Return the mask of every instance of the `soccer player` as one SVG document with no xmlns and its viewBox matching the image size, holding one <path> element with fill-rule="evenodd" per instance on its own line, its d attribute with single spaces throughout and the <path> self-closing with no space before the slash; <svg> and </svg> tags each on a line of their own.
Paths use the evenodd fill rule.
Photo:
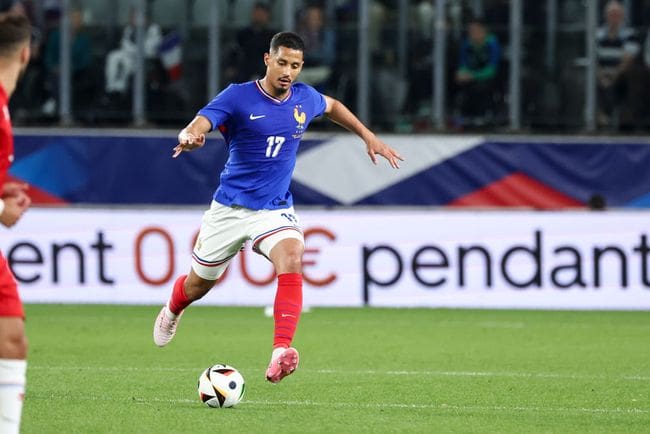
<svg viewBox="0 0 650 434">
<path fill-rule="evenodd" d="M 25 69 L 30 57 L 30 45 L 31 25 L 25 16 L 15 13 L 0 13 L 0 181 L 2 196 L 0 203 L 0 223 L 7 227 L 13 226 L 32 202 L 25 192 L 27 185 L 6 181 L 8 169 L 13 159 L 13 138 L 8 106 L 8 99 L 15 89 L 18 78 Z M 24 328 L 24 311 L 18 294 L 16 282 L 4 256 L 0 253 L 0 434 L 18 433 L 20 424 L 25 386 L 27 345 Z"/>
<path fill-rule="evenodd" d="M 323 114 L 362 138 L 366 145 L 366 150 L 373 163 L 377 164 L 377 155 L 384 157 L 393 168 L 399 168 L 400 155 L 376 137 L 345 105 L 305 84 L 295 82 L 303 66 L 304 43 L 296 33 L 282 32 L 273 36 L 268 53 L 263 54 L 267 72 L 262 79 L 229 86 L 208 103 L 179 134 L 173 157 L 205 145 L 205 134 L 219 128 L 229 149 L 229 156 L 209 210 L 204 213 L 200 232 L 192 254 L 192 266 L 189 274 L 177 277 L 168 303 L 161 310 L 154 324 L 153 338 L 157 346 L 164 346 L 173 338 L 184 308 L 205 295 L 213 286 L 246 240 L 252 240 L 252 249 L 272 262 L 278 281 L 274 304 L 275 329 L 271 361 L 266 372 L 266 380 L 275 384 L 295 370 L 299 361 L 298 351 L 291 344 L 302 309 L 302 259 L 304 240 L 288 189 L 295 164 L 298 144 L 311 120 Z"/>
</svg>

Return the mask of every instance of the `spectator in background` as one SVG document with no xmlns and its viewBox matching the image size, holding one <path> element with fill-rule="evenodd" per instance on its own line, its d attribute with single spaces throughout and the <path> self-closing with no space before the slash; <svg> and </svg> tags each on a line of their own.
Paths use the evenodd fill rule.
<svg viewBox="0 0 650 434">
<path fill-rule="evenodd" d="M 0 0 L 0 14 L 13 13 L 24 14 L 23 6 L 21 2 L 17 0 Z"/>
<path fill-rule="evenodd" d="M 12 114 L 12 119 L 14 125 L 37 118 L 41 116 L 40 109 L 46 98 L 44 86 L 46 79 L 44 73 L 42 54 L 43 30 L 43 22 L 39 18 L 39 14 L 37 14 L 35 2 L 31 0 L 24 0 L 20 1 L 13 1 L 12 11 L 23 14 L 28 18 L 32 25 L 30 53 L 31 57 L 26 69 L 23 74 L 11 99 L 10 107 Z"/>
<path fill-rule="evenodd" d="M 296 34 L 299 34 L 305 43 L 304 64 L 301 74 L 301 81 L 310 84 L 320 91 L 324 92 L 331 74 L 335 58 L 335 36 L 333 31 L 325 26 L 324 12 L 321 6 L 315 5 L 310 5 L 301 12 Z"/>
<path fill-rule="evenodd" d="M 488 2 L 484 2 L 484 13 L 482 14 L 483 22 L 489 24 L 491 32 L 496 36 L 497 40 L 504 45 L 507 45 L 510 37 L 509 31 L 510 11 L 510 0 L 492 0 Z M 566 7 L 571 0 L 565 0 L 561 2 L 561 7 Z M 538 2 L 525 2 L 524 13 L 530 8 L 528 4 Z M 575 13 L 577 19 L 581 13 Z"/>
<path fill-rule="evenodd" d="M 617 1 L 611 0 L 605 5 L 605 25 L 597 30 L 597 48 L 598 68 L 597 75 L 598 97 L 598 121 L 601 126 L 609 126 L 615 122 L 632 123 L 645 103 L 640 57 L 640 44 L 634 30 L 624 25 L 625 13 L 623 5 Z M 615 111 L 619 108 L 623 109 L 618 117 L 612 121 Z"/>
<path fill-rule="evenodd" d="M 434 39 L 434 23 L 436 10 L 432 0 L 421 0 L 412 6 L 411 11 L 412 23 L 409 35 L 409 57 L 407 77 L 408 81 L 408 94 L 405 104 L 404 110 L 414 116 L 411 127 L 406 123 L 402 123 L 399 127 L 401 131 L 408 132 L 413 130 L 421 132 L 428 130 L 432 127 L 431 123 L 432 79 L 434 67 L 433 45 Z M 454 40 L 450 40 L 446 50 L 450 50 Z"/>
<path fill-rule="evenodd" d="M 92 62 L 92 52 L 91 41 L 88 35 L 83 32 L 83 12 L 78 6 L 70 10 L 71 52 L 71 68 L 73 88 L 73 107 L 82 108 L 93 99 L 95 79 L 91 70 Z M 47 78 L 46 85 L 51 96 L 43 107 L 43 113 L 50 116 L 55 114 L 59 93 L 59 82 L 61 58 L 60 40 L 61 36 L 60 23 L 59 19 L 59 25 L 50 32 L 47 36 L 43 53 L 44 65 Z"/>
<path fill-rule="evenodd" d="M 460 51 L 459 64 L 456 72 L 455 81 L 458 87 L 456 109 L 460 116 L 457 120 L 462 127 L 465 117 L 470 117 L 481 124 L 489 120 L 485 118 L 491 110 L 497 88 L 496 77 L 501 57 L 501 48 L 496 36 L 490 33 L 482 20 L 475 18 L 468 22 L 467 38 L 462 42 Z"/>
<path fill-rule="evenodd" d="M 106 59 L 105 72 L 105 90 L 107 94 L 116 93 L 122 94 L 126 93 L 129 87 L 131 77 L 135 71 L 138 49 L 136 41 L 136 12 L 132 9 L 130 13 L 129 22 L 123 30 L 119 48 L 109 52 Z M 158 52 L 162 39 L 162 33 L 159 25 L 149 22 L 146 26 L 146 30 L 144 42 L 144 56 L 147 61 L 155 60 L 158 56 Z"/>
<path fill-rule="evenodd" d="M 646 94 L 644 98 L 645 104 L 644 110 L 640 115 L 642 119 L 640 126 L 646 129 L 650 128 L 650 59 L 650 0 L 645 0 L 642 10 L 642 14 L 641 21 L 645 24 L 646 32 L 644 43 L 643 58 L 643 89 L 646 90 Z"/>
<path fill-rule="evenodd" d="M 644 44 L 644 63 L 646 67 L 646 68 L 650 68 L 650 29 L 649 29 L 646 35 L 645 41 Z"/>
<path fill-rule="evenodd" d="M 268 41 L 272 38 L 276 31 L 270 28 L 271 16 L 271 11 L 266 3 L 258 2 L 253 5 L 250 14 L 250 24 L 246 27 L 239 30 L 236 35 L 235 46 L 231 48 L 229 55 L 232 59 L 227 63 L 235 66 L 226 71 L 226 77 L 229 81 L 238 82 L 245 82 L 251 80 L 257 79 L 264 75 L 264 65 L 258 61 L 268 49 Z"/>
</svg>

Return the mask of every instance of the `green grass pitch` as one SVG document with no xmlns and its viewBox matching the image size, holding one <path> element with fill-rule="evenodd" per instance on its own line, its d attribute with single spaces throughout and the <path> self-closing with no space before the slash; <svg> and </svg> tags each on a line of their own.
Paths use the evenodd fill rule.
<svg viewBox="0 0 650 434">
<path fill-rule="evenodd" d="M 167 348 L 156 348 L 152 341 L 152 326 L 159 306 L 111 306 L 27 305 L 27 330 L 30 342 L 27 390 L 23 415 L 22 433 L 202 433 L 213 432 L 288 433 L 321 432 L 325 433 L 404 432 L 457 433 L 650 433 L 650 312 L 574 312 L 411 309 L 316 309 L 303 315 L 294 344 L 302 354 L 299 370 L 276 386 L 263 381 L 270 351 L 272 319 L 264 316 L 261 308 L 189 307 L 174 340 Z M 209 409 L 197 399 L 196 384 L 201 371 L 213 363 L 228 363 L 238 368 L 247 380 L 244 402 L 231 409 Z"/>
</svg>

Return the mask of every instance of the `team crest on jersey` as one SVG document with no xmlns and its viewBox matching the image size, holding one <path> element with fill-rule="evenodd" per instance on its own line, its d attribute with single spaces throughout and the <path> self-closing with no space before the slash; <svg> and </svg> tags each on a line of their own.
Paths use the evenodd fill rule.
<svg viewBox="0 0 650 434">
<path fill-rule="evenodd" d="M 301 106 L 302 105 L 298 105 L 294 107 L 293 115 L 298 124 L 297 124 L 296 128 L 300 130 L 304 129 L 304 125 L 306 121 L 306 113 L 304 112 L 300 112 Z"/>
<path fill-rule="evenodd" d="M 293 114 L 294 118 L 297 122 L 295 134 L 294 132 L 293 137 L 295 138 L 301 138 L 305 128 L 306 118 L 306 113 L 299 110 L 303 107 L 301 105 L 297 105 L 294 107 Z"/>
</svg>

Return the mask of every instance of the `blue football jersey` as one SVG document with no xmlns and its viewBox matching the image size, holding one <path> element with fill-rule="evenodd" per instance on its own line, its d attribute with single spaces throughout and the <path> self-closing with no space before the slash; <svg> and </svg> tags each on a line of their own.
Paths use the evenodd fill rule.
<svg viewBox="0 0 650 434">
<path fill-rule="evenodd" d="M 219 129 L 225 140 L 229 150 L 229 156 L 220 177 L 220 184 L 213 197 L 216 201 L 227 206 L 236 205 L 256 210 L 286 208 L 292 206 L 293 200 L 289 188 L 300 141 L 311 120 L 323 114 L 326 107 L 325 97 L 310 86 L 302 83 L 294 83 L 287 98 L 280 100 L 267 93 L 256 80 L 241 84 L 231 84 L 197 113 L 210 121 L 213 129 Z"/>
</svg>

